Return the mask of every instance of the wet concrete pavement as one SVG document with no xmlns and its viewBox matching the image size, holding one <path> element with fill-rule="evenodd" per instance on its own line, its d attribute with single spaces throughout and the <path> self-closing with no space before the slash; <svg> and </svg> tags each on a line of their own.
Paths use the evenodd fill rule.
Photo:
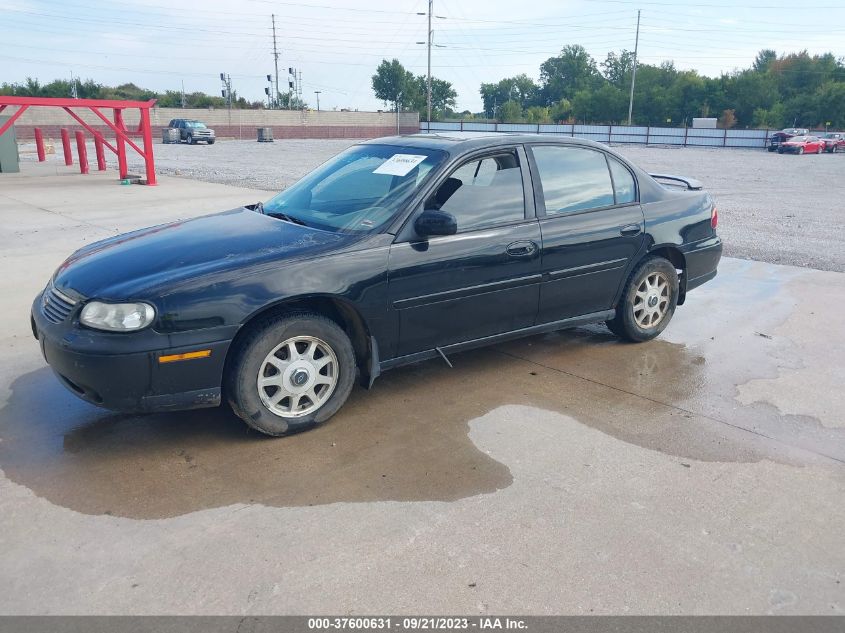
<svg viewBox="0 0 845 633">
<path fill-rule="evenodd" d="M 0 189 L 0 215 L 18 226 L 41 225 L 48 241 L 27 230 L 0 237 L 0 259 L 13 274 L 0 279 L 9 306 L 0 323 L 0 613 L 304 613 L 308 612 L 731 613 L 843 613 L 845 557 L 840 538 L 845 522 L 843 378 L 845 275 L 727 259 L 716 280 L 691 293 L 660 340 L 638 345 L 622 344 L 600 326 L 540 336 L 453 356 L 454 370 L 434 361 L 387 372 L 370 392 L 357 389 L 341 412 L 319 430 L 275 440 L 253 433 L 225 409 L 141 416 L 118 415 L 86 405 L 64 390 L 46 368 L 28 329 L 28 304 L 57 264 L 91 234 L 160 221 L 192 208 L 197 214 L 254 192 L 165 178 L 157 191 L 95 183 L 56 188 L 63 198 L 49 200 L 51 176 L 36 194 L 26 184 Z M 131 218 L 101 213 L 97 230 L 78 197 L 130 196 Z"/>
</svg>

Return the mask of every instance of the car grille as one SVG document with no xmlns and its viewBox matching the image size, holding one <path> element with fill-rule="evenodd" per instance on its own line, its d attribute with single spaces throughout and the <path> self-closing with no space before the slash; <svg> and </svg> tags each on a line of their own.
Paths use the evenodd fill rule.
<svg viewBox="0 0 845 633">
<path fill-rule="evenodd" d="M 60 323 L 68 318 L 77 302 L 68 297 L 56 289 L 51 285 L 45 292 L 42 299 L 42 312 L 47 319 L 53 323 Z"/>
</svg>

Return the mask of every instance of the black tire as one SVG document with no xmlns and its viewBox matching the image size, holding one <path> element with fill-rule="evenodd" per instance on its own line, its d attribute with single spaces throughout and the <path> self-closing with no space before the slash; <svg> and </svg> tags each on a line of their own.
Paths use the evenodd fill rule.
<svg viewBox="0 0 845 633">
<path fill-rule="evenodd" d="M 616 317 L 606 322 L 607 327 L 619 337 L 632 342 L 641 342 L 650 340 L 656 337 L 666 328 L 674 313 L 677 303 L 679 288 L 678 276 L 674 265 L 666 259 L 659 257 L 651 257 L 640 263 L 631 274 L 626 283 L 616 309 Z M 651 326 L 645 327 L 638 323 L 635 314 L 635 302 L 637 298 L 637 291 L 644 282 L 654 275 L 665 280 L 667 285 L 666 305 L 661 317 Z M 657 305 L 663 304 L 659 296 L 657 296 Z"/>
<path fill-rule="evenodd" d="M 334 322 L 320 315 L 309 313 L 292 313 L 271 318 L 258 324 L 238 344 L 232 358 L 228 360 L 224 381 L 224 390 L 228 401 L 235 414 L 251 427 L 262 433 L 273 436 L 282 436 L 306 430 L 326 421 L 340 409 L 347 399 L 354 385 L 357 369 L 353 347 L 346 333 Z M 259 372 L 265 377 L 265 362 L 275 347 L 295 337 L 309 337 L 325 344 L 335 356 L 337 363 L 337 372 L 333 390 L 319 406 L 307 414 L 296 417 L 284 417 L 279 413 L 274 413 L 262 399 L 258 386 Z M 271 397 L 275 394 L 267 392 L 274 387 L 265 387 L 264 398 Z M 307 399 L 313 405 L 317 403 Z"/>
<path fill-rule="evenodd" d="M 775 147 L 769 146 L 768 148 L 767 146 L 767 151 L 769 152 L 773 152 L 777 149 Z"/>
<path fill-rule="evenodd" d="M 209 145 L 211 145 L 215 143 L 215 140 L 211 139 L 213 140 L 208 140 L 207 143 Z"/>
<path fill-rule="evenodd" d="M 798 153 L 799 155 L 803 155 L 804 153 L 804 147 L 799 147 L 798 149 Z"/>
<path fill-rule="evenodd" d="M 193 136 L 190 134 L 189 134 L 186 139 L 188 144 L 192 145 L 196 143 L 195 142 Z"/>
<path fill-rule="evenodd" d="M 836 153 L 837 151 L 837 146 L 835 145 L 833 145 L 831 151 L 830 149 L 830 153 Z"/>
<path fill-rule="evenodd" d="M 784 150 L 780 148 L 777 149 L 778 154 L 783 154 L 784 152 Z"/>
</svg>

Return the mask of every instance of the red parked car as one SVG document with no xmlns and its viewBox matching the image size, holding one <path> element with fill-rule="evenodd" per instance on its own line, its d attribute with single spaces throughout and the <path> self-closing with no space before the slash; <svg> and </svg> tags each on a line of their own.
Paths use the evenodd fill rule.
<svg viewBox="0 0 845 633">
<path fill-rule="evenodd" d="M 795 153 L 799 154 L 812 153 L 819 154 L 825 151 L 825 142 L 814 136 L 795 136 L 780 144 L 777 150 L 779 154 L 786 153 Z"/>
<path fill-rule="evenodd" d="M 824 151 L 831 153 L 835 153 L 841 151 L 845 151 L 845 133 L 841 132 L 826 133 L 822 139 L 824 146 Z"/>
<path fill-rule="evenodd" d="M 769 152 L 777 151 L 781 144 L 796 136 L 801 136 L 809 134 L 809 130 L 804 128 L 786 128 L 780 131 L 772 133 L 769 138 L 767 148 Z"/>
</svg>

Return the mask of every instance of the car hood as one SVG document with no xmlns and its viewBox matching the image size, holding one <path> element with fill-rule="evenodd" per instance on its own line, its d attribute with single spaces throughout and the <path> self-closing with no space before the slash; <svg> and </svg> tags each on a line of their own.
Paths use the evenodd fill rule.
<svg viewBox="0 0 845 633">
<path fill-rule="evenodd" d="M 117 236 L 87 246 L 75 252 L 57 270 L 53 280 L 55 287 L 69 294 L 113 300 L 153 297 L 167 292 L 169 288 L 184 280 L 265 262 L 324 255 L 360 240 L 360 236 L 316 230 L 270 217 L 244 208 L 153 227 Z"/>
</svg>

